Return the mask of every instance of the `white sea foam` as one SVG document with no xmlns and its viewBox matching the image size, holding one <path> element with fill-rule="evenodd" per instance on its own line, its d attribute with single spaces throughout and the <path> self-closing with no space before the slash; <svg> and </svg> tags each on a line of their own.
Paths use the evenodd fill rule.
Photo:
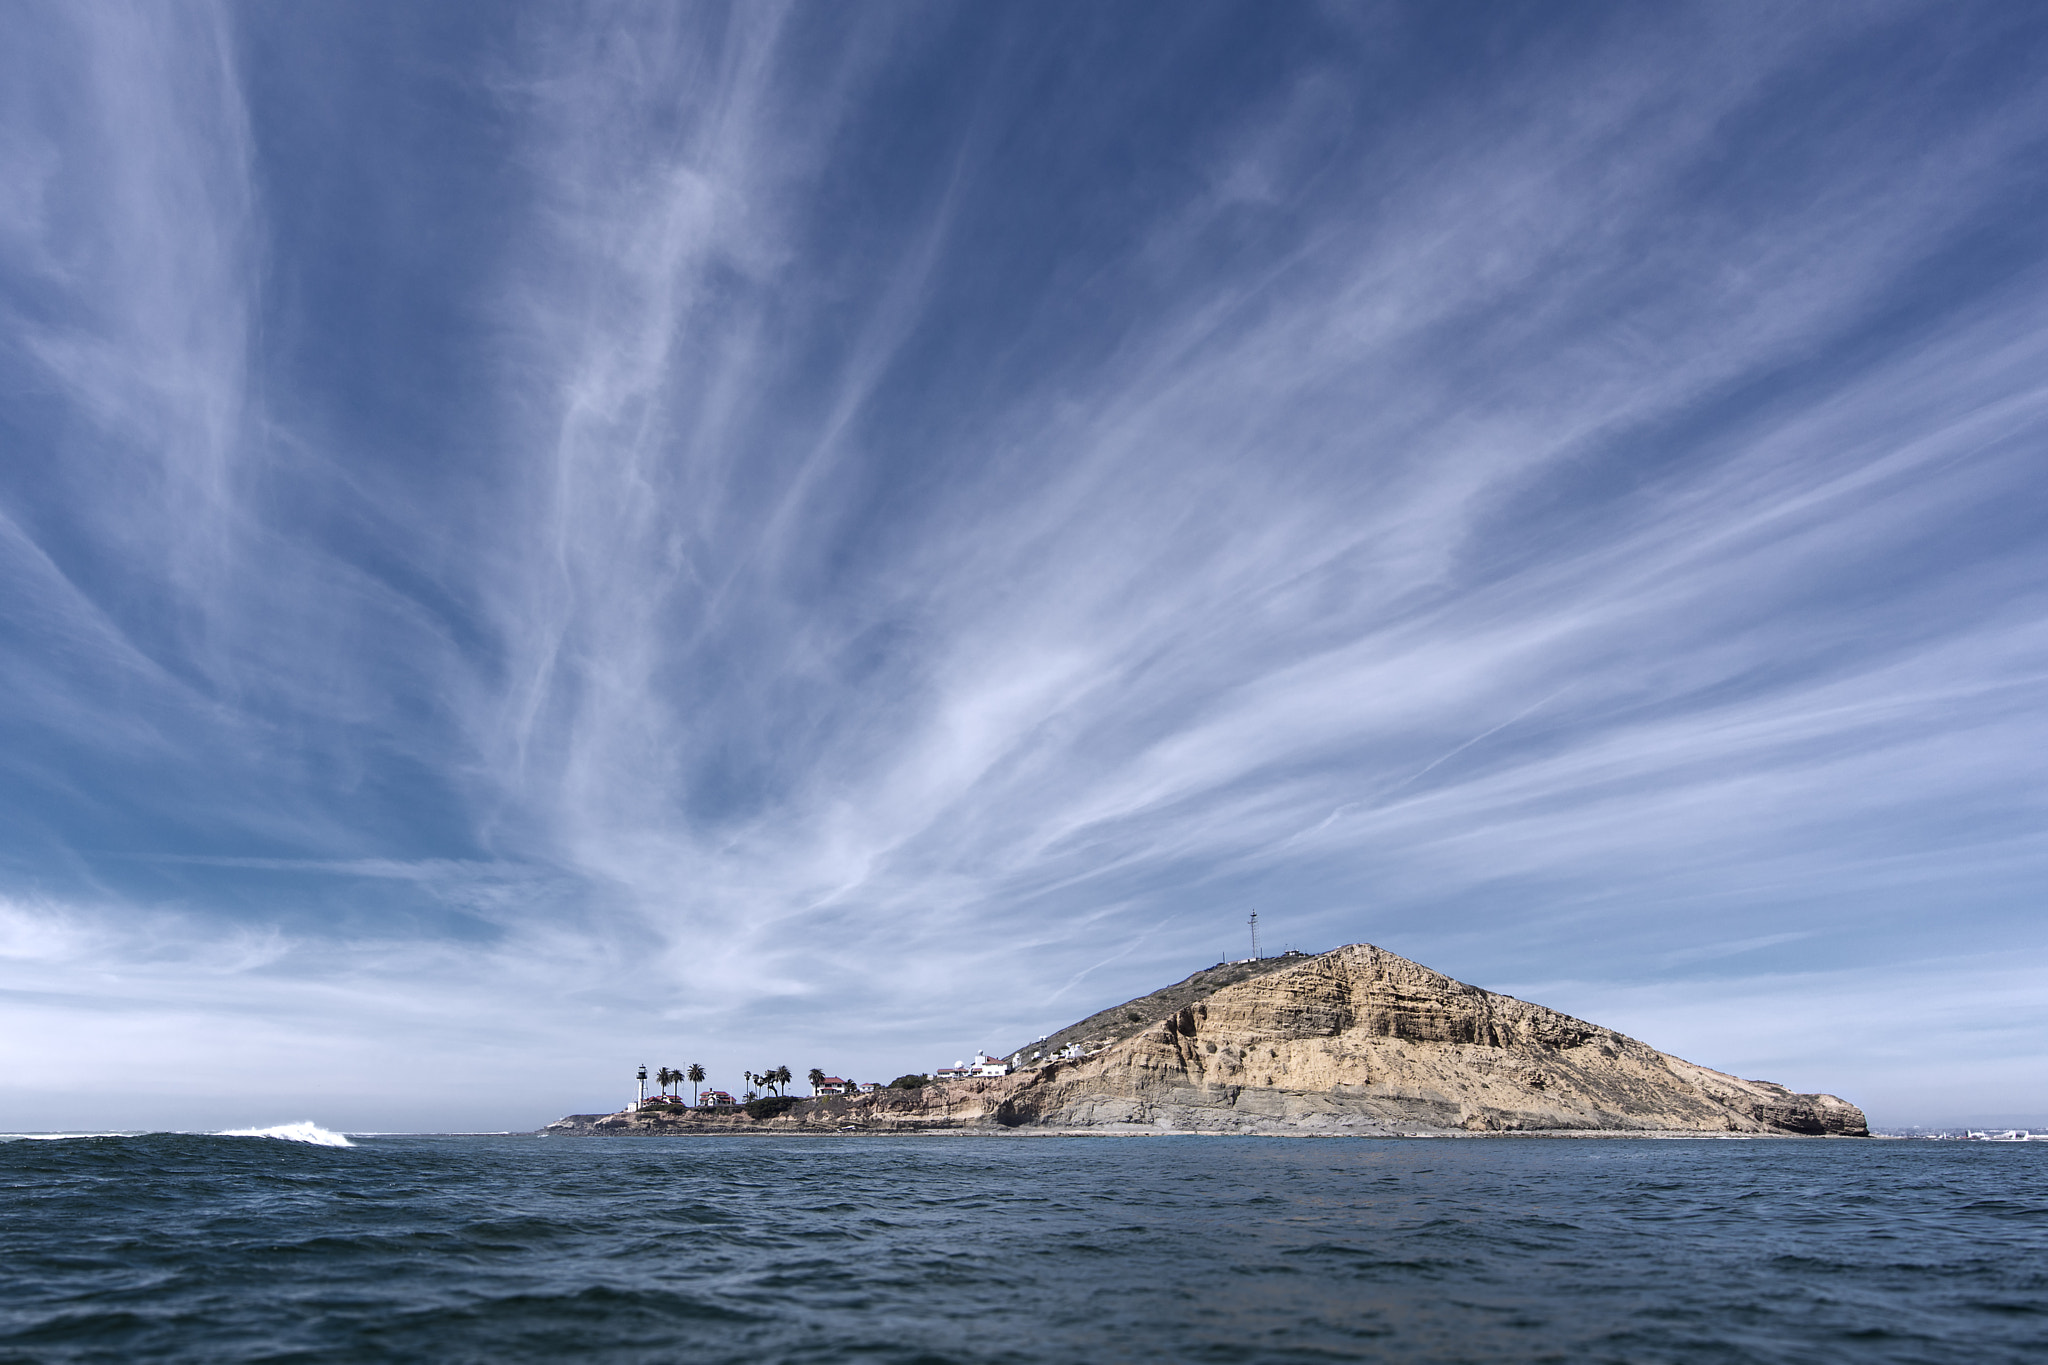
<svg viewBox="0 0 2048 1365">
<path fill-rule="evenodd" d="M 350 1147 L 354 1145 L 346 1136 L 318 1126 L 309 1120 L 261 1128 L 252 1128 L 222 1131 L 218 1136 L 257 1137 L 299 1142 L 330 1147 Z"/>
</svg>

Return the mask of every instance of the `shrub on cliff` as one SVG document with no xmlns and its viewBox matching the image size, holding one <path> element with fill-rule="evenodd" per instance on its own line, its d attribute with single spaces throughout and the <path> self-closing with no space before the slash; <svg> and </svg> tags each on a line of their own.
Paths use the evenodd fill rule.
<svg viewBox="0 0 2048 1365">
<path fill-rule="evenodd" d="M 923 1088 L 927 1083 L 927 1077 L 921 1074 L 906 1074 L 898 1077 L 888 1084 L 890 1089 L 915 1090 Z"/>
<path fill-rule="evenodd" d="M 778 1117 L 788 1112 L 803 1101 L 799 1097 L 785 1096 L 770 1096 L 755 1099 L 746 1104 L 745 1109 L 749 1117 L 758 1121 Z"/>
</svg>

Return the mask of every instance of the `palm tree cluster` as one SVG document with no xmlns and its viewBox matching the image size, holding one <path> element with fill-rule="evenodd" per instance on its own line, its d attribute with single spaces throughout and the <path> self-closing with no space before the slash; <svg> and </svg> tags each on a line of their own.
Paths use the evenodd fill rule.
<svg viewBox="0 0 2048 1365">
<path fill-rule="evenodd" d="M 759 1086 L 773 1090 L 778 1095 L 784 1094 L 786 1086 L 794 1079 L 792 1073 L 786 1065 L 782 1065 L 760 1073 L 744 1072 L 743 1076 L 750 1086 Z"/>
<path fill-rule="evenodd" d="M 667 1097 L 672 1087 L 679 1087 L 685 1080 L 693 1085 L 692 1108 L 697 1104 L 697 1088 L 707 1076 L 702 1064 L 692 1063 L 685 1069 L 677 1069 L 664 1066 L 657 1070 L 655 1078 L 663 1096 Z M 673 1097 L 679 1102 L 679 1094 Z"/>
<path fill-rule="evenodd" d="M 671 1096 L 670 1092 L 686 1081 L 692 1085 L 691 1108 L 699 1105 L 699 1088 L 708 1076 L 702 1064 L 692 1063 L 686 1068 L 680 1069 L 662 1066 L 653 1075 L 660 1089 L 659 1099 L 681 1103 L 680 1094 Z M 784 1064 L 759 1072 L 742 1072 L 747 1085 L 768 1090 L 780 1097 L 786 1097 L 787 1089 L 794 1079 L 791 1069 Z M 815 1089 L 825 1078 L 822 1069 L 812 1068 L 808 1077 Z M 745 1097 L 749 1102 L 756 1097 L 756 1092 L 750 1089 Z"/>
</svg>

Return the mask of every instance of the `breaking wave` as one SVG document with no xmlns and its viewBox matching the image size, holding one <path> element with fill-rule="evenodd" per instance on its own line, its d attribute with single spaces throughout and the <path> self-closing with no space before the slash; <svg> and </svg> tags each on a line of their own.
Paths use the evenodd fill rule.
<svg viewBox="0 0 2048 1365">
<path fill-rule="evenodd" d="M 350 1147 L 354 1145 L 345 1135 L 320 1127 L 309 1120 L 261 1128 L 251 1128 L 222 1131 L 215 1136 L 259 1137 L 331 1147 Z"/>
</svg>

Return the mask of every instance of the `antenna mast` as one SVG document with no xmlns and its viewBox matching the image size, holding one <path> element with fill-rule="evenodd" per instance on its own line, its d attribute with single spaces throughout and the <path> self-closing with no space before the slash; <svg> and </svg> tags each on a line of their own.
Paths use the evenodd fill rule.
<svg viewBox="0 0 2048 1365">
<path fill-rule="evenodd" d="M 1248 923 L 1251 931 L 1252 951 L 1252 959 L 1259 960 L 1259 952 L 1257 934 L 1257 912 L 1253 911 L 1250 915 Z"/>
</svg>

